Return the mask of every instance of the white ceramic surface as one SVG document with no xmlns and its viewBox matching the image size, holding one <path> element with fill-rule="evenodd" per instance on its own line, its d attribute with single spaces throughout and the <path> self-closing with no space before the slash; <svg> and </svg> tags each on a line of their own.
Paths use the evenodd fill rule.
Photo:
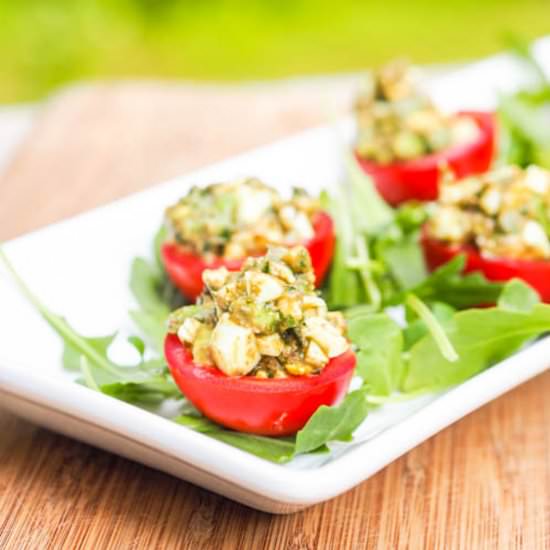
<svg viewBox="0 0 550 550">
<path fill-rule="evenodd" d="M 61 370 L 61 341 L 18 293 L 7 273 L 0 268 L 0 405 L 44 426 L 152 466 L 259 509 L 284 514 L 331 498 L 362 482 L 396 458 L 456 420 L 547 368 L 550 339 L 542 340 L 447 393 L 387 407 L 372 414 L 358 430 L 354 444 L 334 444 L 330 454 L 298 458 L 286 466 L 275 465 L 169 421 L 164 418 L 75 384 L 72 375 Z M 5 248 L 21 276 L 51 309 L 66 316 L 77 330 L 90 335 L 108 334 L 122 327 L 121 338 L 133 330 L 126 314 L 132 303 L 127 284 L 130 262 L 135 255 L 148 255 L 152 236 L 158 226 L 165 206 L 179 197 L 190 185 L 254 174 L 283 190 L 296 183 L 313 191 L 333 186 L 341 174 L 341 152 L 352 131 L 349 120 L 335 127 L 318 128 L 205 169 L 9 242 Z M 488 108 L 494 102 L 496 89 L 510 89 L 516 80 L 515 65 L 501 55 L 429 83 L 435 99 L 445 108 Z M 550 43 L 539 43 L 539 54 L 550 51 Z M 121 345 L 120 355 L 132 353 Z"/>
</svg>

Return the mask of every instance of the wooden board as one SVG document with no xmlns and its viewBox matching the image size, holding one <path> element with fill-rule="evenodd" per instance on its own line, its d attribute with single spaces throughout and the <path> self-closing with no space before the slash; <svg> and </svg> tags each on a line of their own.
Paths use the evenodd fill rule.
<svg viewBox="0 0 550 550">
<path fill-rule="evenodd" d="M 89 549 L 239 548 L 346 549 L 435 548 L 439 549 L 550 548 L 550 373 L 546 373 L 471 415 L 401 458 L 371 479 L 342 497 L 291 516 L 273 516 L 252 510 L 151 469 L 38 428 L 0 411 L 0 549 L 84 548 Z M 220 89 L 136 83 L 73 88 L 46 104 L 35 127 L 0 182 L 0 239 L 5 239 L 122 196 L 163 179 L 322 121 L 347 104 L 350 86 L 287 85 L 274 88 Z"/>
</svg>

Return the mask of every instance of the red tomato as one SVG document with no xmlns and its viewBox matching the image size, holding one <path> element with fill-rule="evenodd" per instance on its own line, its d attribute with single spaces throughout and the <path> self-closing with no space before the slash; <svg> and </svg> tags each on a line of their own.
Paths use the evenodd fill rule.
<svg viewBox="0 0 550 550">
<path fill-rule="evenodd" d="M 173 378 L 184 395 L 207 417 L 219 424 L 238 431 L 271 436 L 281 436 L 293 434 L 302 428 L 317 409 L 322 405 L 330 406 L 339 402 L 346 394 L 356 363 L 355 354 L 350 350 L 331 360 L 319 375 L 301 376 L 279 379 L 261 379 L 253 377 L 229 377 L 215 367 L 196 365 L 188 348 L 181 344 L 176 335 L 168 334 L 165 341 L 165 356 Z"/>
<path fill-rule="evenodd" d="M 168 242 L 162 246 L 162 256 L 165 268 L 169 277 L 184 295 L 194 301 L 203 290 L 202 273 L 205 269 L 214 269 L 224 266 L 231 271 L 239 270 L 245 259 L 227 260 L 223 258 L 217 258 L 210 262 L 206 262 L 202 257 L 182 250 L 176 243 Z M 316 285 L 320 286 L 329 268 L 335 245 L 335 237 L 333 223 L 331 218 L 326 212 L 319 212 L 312 221 L 315 233 L 312 239 L 303 244 L 309 252 L 316 277 Z"/>
<path fill-rule="evenodd" d="M 471 272 L 478 271 L 483 273 L 488 280 L 495 281 L 505 281 L 515 278 L 522 279 L 533 287 L 538 293 L 544 302 L 550 303 L 550 261 L 542 261 L 522 260 L 503 258 L 484 258 L 474 246 L 452 246 L 428 236 L 424 230 L 421 240 L 423 251 L 429 269 L 433 270 L 449 261 L 458 254 L 465 254 L 466 260 L 465 272 Z"/>
<path fill-rule="evenodd" d="M 480 131 L 478 139 L 473 142 L 458 146 L 413 160 L 384 165 L 367 160 L 356 155 L 358 162 L 365 172 L 371 175 L 379 192 L 386 201 L 392 205 L 396 205 L 409 200 L 431 201 L 438 197 L 438 183 L 440 175 L 440 166 L 444 161 L 448 164 L 458 179 L 473 174 L 485 172 L 492 162 L 495 144 L 495 121 L 493 113 L 475 112 L 462 112 L 458 115 L 471 117 L 478 124 Z"/>
</svg>

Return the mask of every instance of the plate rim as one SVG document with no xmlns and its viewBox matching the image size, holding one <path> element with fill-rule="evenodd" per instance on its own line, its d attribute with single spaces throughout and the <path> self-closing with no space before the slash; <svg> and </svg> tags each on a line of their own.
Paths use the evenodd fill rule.
<svg viewBox="0 0 550 550">
<path fill-rule="evenodd" d="M 20 365 L 8 366 L 5 358 L 0 357 L 0 393 L 10 393 L 18 398 L 48 406 L 63 414 L 70 414 L 101 429 L 113 431 L 199 469 L 210 475 L 219 475 L 225 480 L 243 487 L 259 496 L 290 505 L 311 505 L 334 497 L 359 484 L 409 450 L 488 402 L 548 369 L 547 352 L 550 348 L 550 335 L 536 342 L 496 365 L 444 393 L 406 418 L 367 441 L 358 443 L 346 453 L 330 462 L 313 468 L 295 470 L 263 459 L 175 423 L 161 416 L 95 391 L 68 380 L 58 379 L 39 373 L 27 378 L 19 376 L 22 368 L 28 373 L 28 368 Z M 385 451 L 373 461 L 376 452 Z M 392 439 L 400 441 L 399 445 L 391 444 Z M 129 419 L 135 421 L 134 426 L 128 424 Z M 151 437 L 158 445 L 151 444 Z"/>
</svg>

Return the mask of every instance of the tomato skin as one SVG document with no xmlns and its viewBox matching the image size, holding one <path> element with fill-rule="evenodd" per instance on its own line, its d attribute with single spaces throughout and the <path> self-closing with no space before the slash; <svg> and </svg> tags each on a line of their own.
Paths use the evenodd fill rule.
<svg viewBox="0 0 550 550">
<path fill-rule="evenodd" d="M 270 436 L 281 436 L 294 434 L 303 427 L 316 410 L 322 405 L 332 405 L 341 401 L 347 392 L 354 370 L 356 362 L 355 354 L 350 350 L 331 360 L 325 368 L 317 375 L 277 379 L 262 379 L 251 377 L 229 377 L 215 367 L 194 364 L 190 350 L 180 342 L 176 335 L 168 334 L 165 340 L 165 356 L 173 378 L 182 392 L 206 417 L 228 428 L 238 431 Z"/>
<path fill-rule="evenodd" d="M 492 281 L 501 282 L 507 281 L 513 278 L 520 278 L 535 289 L 543 302 L 550 303 L 550 261 L 521 260 L 502 258 L 484 258 L 477 249 L 472 246 L 452 246 L 430 237 L 424 229 L 421 238 L 421 244 L 428 268 L 432 271 L 444 264 L 459 254 L 464 254 L 466 258 L 465 272 L 482 272 L 486 278 Z"/>
<path fill-rule="evenodd" d="M 493 158 L 495 146 L 495 118 L 492 113 L 463 111 L 457 114 L 464 116 L 469 116 L 477 123 L 480 129 L 480 135 L 474 142 L 450 148 L 444 151 L 425 156 L 417 159 L 385 165 L 380 164 L 361 158 L 356 154 L 357 161 L 364 171 L 371 175 L 380 194 L 388 203 L 394 206 L 409 200 L 429 201 L 437 199 L 438 193 L 438 184 L 440 176 L 440 166 L 443 162 L 447 163 L 458 178 L 487 171 L 491 164 Z"/>
<path fill-rule="evenodd" d="M 194 301 L 203 290 L 202 273 L 205 269 L 214 269 L 224 266 L 231 271 L 238 271 L 246 259 L 227 260 L 220 257 L 207 262 L 200 256 L 183 251 L 176 243 L 168 242 L 162 245 L 161 252 L 164 266 L 169 277 L 176 286 L 187 298 Z M 322 283 L 330 266 L 334 250 L 335 242 L 334 224 L 331 217 L 326 212 L 318 212 L 313 220 L 314 236 L 308 241 L 303 243 L 310 254 L 312 264 L 316 277 L 316 286 L 319 287 Z"/>
</svg>

